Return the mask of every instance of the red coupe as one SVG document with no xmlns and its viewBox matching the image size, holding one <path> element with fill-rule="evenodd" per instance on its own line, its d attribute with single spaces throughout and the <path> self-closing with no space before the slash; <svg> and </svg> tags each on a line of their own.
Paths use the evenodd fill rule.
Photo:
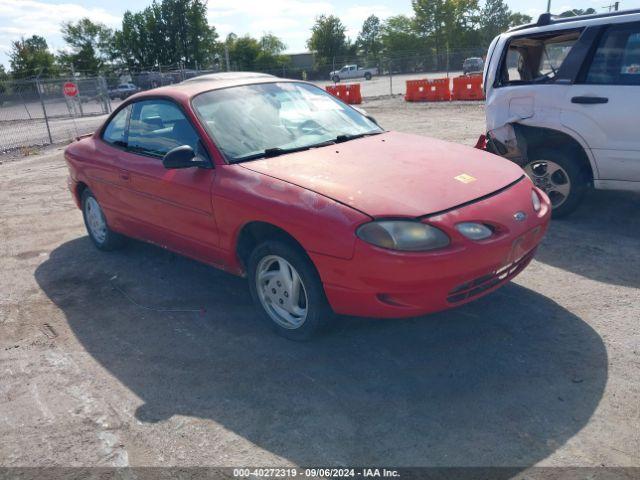
<svg viewBox="0 0 640 480">
<path fill-rule="evenodd" d="M 141 239 L 248 278 L 252 297 L 265 316 L 282 335 L 295 339 L 308 338 L 335 313 L 371 317 L 408 317 L 458 306 L 497 289 L 527 266 L 546 230 L 550 216 L 549 201 L 516 164 L 480 150 L 414 135 L 383 130 L 373 119 L 308 83 L 258 74 L 214 74 L 134 95 L 119 107 L 96 133 L 71 144 L 64 153 L 70 171 L 69 187 L 83 214 L 90 238 L 99 249 L 108 250 L 121 246 L 125 237 Z"/>
</svg>

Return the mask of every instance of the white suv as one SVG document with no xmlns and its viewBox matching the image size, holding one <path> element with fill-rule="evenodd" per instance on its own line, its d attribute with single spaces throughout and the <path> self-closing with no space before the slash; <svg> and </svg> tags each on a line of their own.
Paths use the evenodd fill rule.
<svg viewBox="0 0 640 480">
<path fill-rule="evenodd" d="M 552 202 L 554 217 L 566 215 L 577 207 L 586 188 L 591 185 L 599 189 L 623 189 L 640 191 L 640 10 L 558 19 L 544 13 L 536 23 L 515 28 L 495 38 L 489 47 L 484 72 L 484 85 L 486 96 L 487 149 L 520 164 L 536 184 L 547 192 Z"/>
</svg>

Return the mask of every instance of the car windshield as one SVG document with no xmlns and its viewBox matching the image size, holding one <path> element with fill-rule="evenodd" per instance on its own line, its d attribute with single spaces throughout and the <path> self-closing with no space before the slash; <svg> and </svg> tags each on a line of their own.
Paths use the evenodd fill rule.
<svg viewBox="0 0 640 480">
<path fill-rule="evenodd" d="M 271 83 L 241 86 L 211 91 L 200 94 L 193 99 L 193 106 L 208 132 L 230 162 L 235 163 L 252 159 L 311 148 L 348 140 L 366 135 L 381 133 L 382 129 L 364 115 L 342 103 L 319 88 L 308 84 L 292 82 Z"/>
</svg>

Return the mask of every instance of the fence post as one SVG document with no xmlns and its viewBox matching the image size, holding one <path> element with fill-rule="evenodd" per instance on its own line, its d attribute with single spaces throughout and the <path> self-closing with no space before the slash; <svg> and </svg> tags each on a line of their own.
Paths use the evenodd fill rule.
<svg viewBox="0 0 640 480">
<path fill-rule="evenodd" d="M 38 78 L 36 78 L 36 86 L 38 93 L 38 94 L 43 111 L 46 126 L 48 135 L 50 142 L 50 144 L 53 144 L 53 141 L 46 110 L 40 87 L 40 83 Z"/>
<path fill-rule="evenodd" d="M 388 63 L 389 75 L 389 94 L 391 98 L 393 95 L 393 89 L 392 76 L 393 78 L 392 69 L 392 60 L 390 59 Z"/>
</svg>

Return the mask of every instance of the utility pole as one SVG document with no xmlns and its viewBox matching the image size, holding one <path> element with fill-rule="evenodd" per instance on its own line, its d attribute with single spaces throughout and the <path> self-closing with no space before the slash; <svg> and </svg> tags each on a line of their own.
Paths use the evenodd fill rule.
<svg viewBox="0 0 640 480">
<path fill-rule="evenodd" d="M 226 69 L 227 72 L 230 71 L 230 67 L 229 54 L 228 45 L 225 44 L 225 52 L 224 50 L 225 55 Z"/>
<path fill-rule="evenodd" d="M 549 13 L 550 13 L 551 1 L 552 0 L 547 0 L 547 7 L 546 12 Z"/>
</svg>

